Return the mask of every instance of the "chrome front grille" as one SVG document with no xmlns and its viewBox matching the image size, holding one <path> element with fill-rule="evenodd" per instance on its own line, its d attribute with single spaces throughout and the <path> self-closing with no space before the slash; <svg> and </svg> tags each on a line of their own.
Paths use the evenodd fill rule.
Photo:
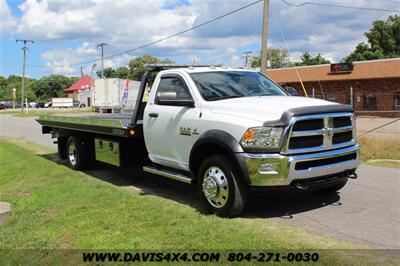
<svg viewBox="0 0 400 266">
<path fill-rule="evenodd" d="M 354 117 L 352 113 L 329 113 L 327 114 L 311 115 L 295 117 L 292 118 L 286 133 L 286 143 L 284 143 L 282 153 L 287 154 L 296 154 L 329 150 L 350 146 L 355 144 L 355 140 Z"/>
</svg>

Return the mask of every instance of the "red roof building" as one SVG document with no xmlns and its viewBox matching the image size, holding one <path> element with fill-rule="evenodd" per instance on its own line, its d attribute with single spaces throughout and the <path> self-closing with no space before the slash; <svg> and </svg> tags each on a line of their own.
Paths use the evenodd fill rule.
<svg viewBox="0 0 400 266">
<path fill-rule="evenodd" d="M 90 77 L 92 76 L 84 75 L 78 81 L 73 84 L 68 88 L 64 90 L 64 93 L 67 94 L 76 94 L 83 90 L 85 90 L 90 89 L 93 85 L 93 79 Z"/>
</svg>

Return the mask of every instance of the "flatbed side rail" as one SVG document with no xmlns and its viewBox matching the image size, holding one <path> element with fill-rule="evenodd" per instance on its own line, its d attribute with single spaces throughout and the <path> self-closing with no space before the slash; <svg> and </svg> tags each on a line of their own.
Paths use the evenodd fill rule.
<svg viewBox="0 0 400 266">
<path fill-rule="evenodd" d="M 109 135 L 125 137 L 129 137 L 129 131 L 131 128 L 124 127 L 120 120 L 107 120 L 92 118 L 67 117 L 61 116 L 41 116 L 37 121 L 43 126 L 57 128 L 87 132 Z"/>
</svg>

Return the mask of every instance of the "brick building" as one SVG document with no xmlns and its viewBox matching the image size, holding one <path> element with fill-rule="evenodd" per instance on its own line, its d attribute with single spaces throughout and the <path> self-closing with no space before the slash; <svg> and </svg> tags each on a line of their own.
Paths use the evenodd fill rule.
<svg viewBox="0 0 400 266">
<path fill-rule="evenodd" d="M 320 98 L 346 104 L 352 104 L 358 114 L 400 117 L 400 58 L 395 59 L 391 59 L 357 62 L 350 64 L 339 64 L 310 66 L 291 68 L 271 69 L 267 70 L 267 76 L 285 87 L 294 87 L 300 96 L 305 96 L 299 79 L 299 75 L 303 83 L 309 97 Z"/>
</svg>

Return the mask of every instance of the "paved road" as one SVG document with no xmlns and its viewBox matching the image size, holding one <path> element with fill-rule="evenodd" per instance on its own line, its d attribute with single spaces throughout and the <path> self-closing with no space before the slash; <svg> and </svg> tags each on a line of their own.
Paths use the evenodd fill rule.
<svg viewBox="0 0 400 266">
<path fill-rule="evenodd" d="M 333 238 L 356 243 L 379 249 L 400 249 L 400 169 L 396 169 L 371 166 L 362 164 L 357 171 L 359 178 L 355 180 L 349 180 L 347 185 L 337 194 L 325 195 L 319 195 L 315 193 L 298 193 L 294 195 L 255 196 L 247 214 L 252 217 L 269 217 L 287 224 L 304 228 L 310 232 L 333 237 Z"/>
<path fill-rule="evenodd" d="M 56 149 L 56 145 L 54 144 L 52 139 L 49 134 L 43 135 L 41 132 L 41 128 L 39 124 L 35 121 L 35 117 L 15 117 L 11 115 L 0 114 L 0 136 L 5 137 L 22 138 L 26 138 L 36 143 L 52 148 Z"/>
<path fill-rule="evenodd" d="M 361 244 L 372 248 L 387 249 L 400 249 L 400 169 L 394 169 L 363 165 L 358 169 L 359 179 L 350 180 L 348 184 L 340 193 L 328 195 L 321 195 L 313 193 L 287 192 L 253 195 L 249 200 L 248 208 L 242 217 L 245 219 L 272 219 L 289 225 L 301 227 L 312 233 L 329 236 L 336 239 Z M 109 168 L 103 167 L 102 169 L 86 172 L 92 176 L 118 186 L 125 186 L 139 191 L 143 194 L 150 194 L 189 205 L 200 210 L 197 197 L 192 196 L 197 193 L 194 187 L 153 176 L 146 176 L 146 178 L 134 179 L 128 173 L 116 173 Z M 40 134 L 40 126 L 31 118 L 22 118 L 0 115 L 0 136 L 15 137 L 23 137 L 40 144 L 55 148 L 49 136 Z M 56 156 L 47 156 L 52 160 L 56 160 Z"/>
</svg>

